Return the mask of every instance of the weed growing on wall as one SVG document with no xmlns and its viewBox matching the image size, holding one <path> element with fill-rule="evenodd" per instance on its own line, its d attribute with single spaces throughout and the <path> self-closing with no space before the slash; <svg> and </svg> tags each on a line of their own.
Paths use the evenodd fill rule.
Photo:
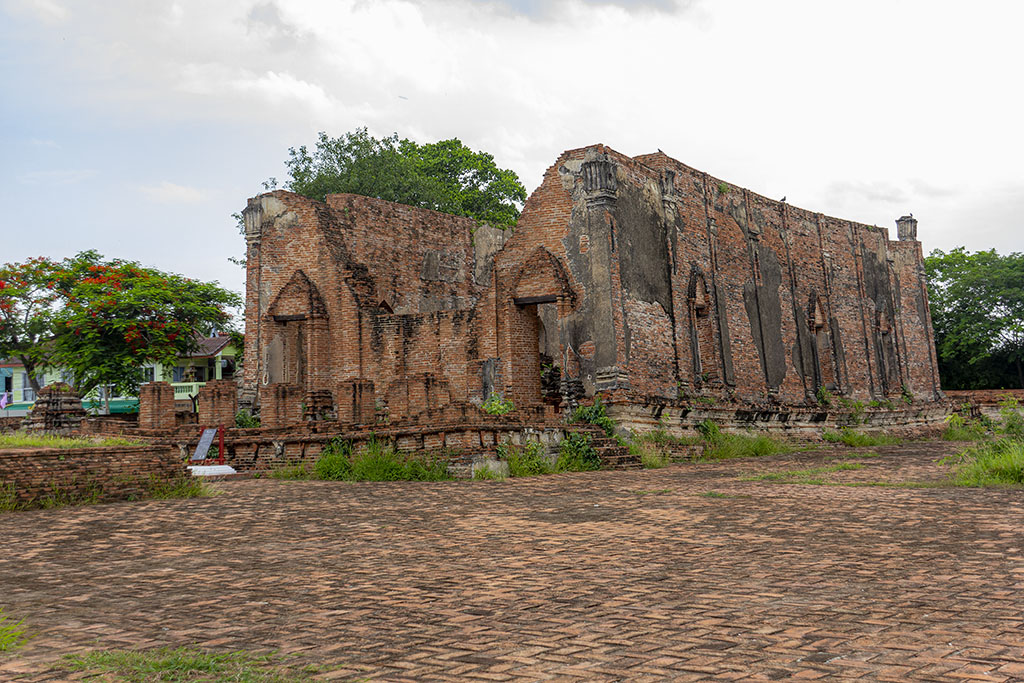
<svg viewBox="0 0 1024 683">
<path fill-rule="evenodd" d="M 481 406 L 481 409 L 488 414 L 500 416 L 508 414 L 515 410 L 514 402 L 510 399 L 506 400 L 500 394 L 492 393 L 484 402 Z"/>
<path fill-rule="evenodd" d="M 256 428 L 260 427 L 260 418 L 253 415 L 249 410 L 244 409 L 237 412 L 235 416 L 235 426 L 241 428 Z"/>
<path fill-rule="evenodd" d="M 570 423 L 585 423 L 597 425 L 603 429 L 608 438 L 615 438 L 616 423 L 607 415 L 605 406 L 599 397 L 595 397 L 593 405 L 589 406 L 579 406 L 574 409 L 570 419 Z"/>
</svg>

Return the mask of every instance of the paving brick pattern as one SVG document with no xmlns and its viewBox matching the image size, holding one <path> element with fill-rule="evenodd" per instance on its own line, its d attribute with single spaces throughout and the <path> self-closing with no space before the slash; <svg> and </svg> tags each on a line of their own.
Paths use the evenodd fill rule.
<svg viewBox="0 0 1024 683">
<path fill-rule="evenodd" d="M 116 504 L 0 515 L 0 606 L 27 621 L 38 635 L 15 656 L 0 657 L 0 680 L 52 681 L 76 676 L 51 667 L 62 654 L 85 649 L 195 644 L 214 649 L 279 650 L 328 668 L 331 680 L 557 680 L 614 681 L 862 678 L 866 680 L 1024 680 L 1024 500 L 1019 490 L 813 486 L 742 481 L 743 474 L 820 466 L 849 453 L 874 450 L 882 457 L 861 460 L 866 469 L 832 474 L 837 481 L 940 479 L 945 469 L 935 463 L 952 445 L 914 444 L 881 449 L 847 449 L 722 463 L 676 465 L 661 470 L 567 474 L 502 482 L 345 483 L 244 480 L 219 483 L 222 494 L 208 499 Z"/>
</svg>

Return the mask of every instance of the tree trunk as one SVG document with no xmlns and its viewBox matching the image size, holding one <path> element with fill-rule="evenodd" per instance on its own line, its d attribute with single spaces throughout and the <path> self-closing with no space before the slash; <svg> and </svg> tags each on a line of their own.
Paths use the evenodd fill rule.
<svg viewBox="0 0 1024 683">
<path fill-rule="evenodd" d="M 36 366 L 34 362 L 25 356 L 18 356 L 18 357 L 26 371 L 30 386 L 34 393 L 37 395 L 41 388 L 35 374 L 36 372 Z"/>
</svg>

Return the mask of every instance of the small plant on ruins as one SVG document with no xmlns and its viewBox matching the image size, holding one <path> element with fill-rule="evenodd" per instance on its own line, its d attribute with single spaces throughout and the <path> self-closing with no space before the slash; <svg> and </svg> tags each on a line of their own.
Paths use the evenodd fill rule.
<svg viewBox="0 0 1024 683">
<path fill-rule="evenodd" d="M 508 464 L 509 476 L 514 477 L 520 477 L 547 474 L 551 473 L 553 469 L 544 452 L 543 446 L 539 442 L 529 441 L 521 445 L 517 445 L 507 442 L 498 445 L 497 450 L 498 457 L 505 460 Z"/>
<path fill-rule="evenodd" d="M 4 610 L 0 606 L 0 653 L 12 651 L 22 646 L 29 638 L 25 635 L 26 631 L 23 625 L 23 620 L 15 621 L 9 616 L 4 614 Z"/>
<path fill-rule="evenodd" d="M 1019 439 L 1024 439 L 1024 417 L 1020 412 L 1021 407 L 1019 401 L 1013 396 L 1008 394 L 1000 397 L 999 405 L 1000 407 L 1000 432 L 1012 438 Z"/>
<path fill-rule="evenodd" d="M 304 462 L 272 468 L 267 474 L 268 478 L 284 480 L 307 480 L 312 479 L 316 475 L 315 466 Z"/>
<path fill-rule="evenodd" d="M 723 195 L 727 193 L 729 189 L 728 184 L 724 182 L 720 182 L 717 188 L 718 195 Z"/>
<path fill-rule="evenodd" d="M 492 393 L 484 402 L 480 407 L 483 411 L 491 415 L 503 416 L 512 412 L 516 409 L 514 403 L 511 399 L 506 400 L 499 393 Z"/>
<path fill-rule="evenodd" d="M 839 443 L 853 447 L 869 447 L 898 444 L 901 439 L 885 434 L 870 434 L 854 430 L 848 427 L 844 427 L 837 431 L 824 430 L 821 437 L 826 441 L 833 443 Z"/>
<path fill-rule="evenodd" d="M 235 426 L 241 428 L 257 428 L 261 426 L 260 419 L 259 417 L 255 416 L 247 409 L 242 409 L 235 414 Z"/>
<path fill-rule="evenodd" d="M 816 399 L 819 405 L 827 408 L 832 406 L 835 397 L 829 389 L 824 386 L 819 386 L 816 392 Z"/>
<path fill-rule="evenodd" d="M 901 384 L 901 400 L 907 405 L 912 405 L 914 401 L 914 396 L 912 392 L 906 384 Z"/>
<path fill-rule="evenodd" d="M 570 419 L 570 423 L 585 423 L 597 425 L 603 429 L 608 438 L 616 438 L 616 422 L 607 415 L 605 406 L 599 397 L 595 397 L 593 405 L 588 406 L 580 405 L 575 408 Z"/>
<path fill-rule="evenodd" d="M 592 445 L 592 438 L 590 434 L 570 433 L 559 443 L 559 454 L 555 466 L 556 471 L 562 472 L 569 471 L 591 471 L 600 469 L 600 457 Z"/>
<path fill-rule="evenodd" d="M 356 481 L 437 481 L 451 479 L 446 462 L 438 456 L 424 455 L 408 455 L 399 452 L 389 443 L 372 436 L 367 444 L 353 453 L 351 443 L 340 439 L 333 440 L 324 447 L 314 468 L 318 479 Z"/>
</svg>

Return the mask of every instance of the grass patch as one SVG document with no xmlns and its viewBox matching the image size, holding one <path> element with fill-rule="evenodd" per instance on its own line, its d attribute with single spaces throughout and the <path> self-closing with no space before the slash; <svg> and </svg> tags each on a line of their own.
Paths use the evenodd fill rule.
<svg viewBox="0 0 1024 683">
<path fill-rule="evenodd" d="M 735 434 L 721 432 L 716 424 L 708 419 L 697 426 L 706 444 L 703 453 L 698 459 L 704 461 L 751 457 L 759 457 L 790 452 L 796 449 L 792 444 L 774 439 L 765 435 Z"/>
<path fill-rule="evenodd" d="M 879 453 L 871 451 L 864 451 L 866 452 L 839 453 L 834 456 L 839 459 L 864 459 L 877 458 L 881 457 Z"/>
<path fill-rule="evenodd" d="M 701 443 L 704 440 L 699 436 L 677 436 L 670 434 L 664 429 L 659 428 L 651 431 L 636 435 L 634 441 L 662 446 L 683 445 L 692 445 Z"/>
<path fill-rule="evenodd" d="M 502 481 L 507 478 L 504 472 L 487 464 L 477 467 L 473 473 L 473 480 L 479 480 Z"/>
<path fill-rule="evenodd" d="M 124 650 L 97 651 L 84 654 L 65 656 L 62 667 L 75 671 L 84 671 L 96 676 L 107 674 L 132 683 L 144 683 L 152 681 L 181 682 L 218 681 L 230 681 L 234 683 L 290 683 L 309 680 L 309 675 L 302 670 L 284 665 L 278 657 L 241 652 L 213 653 L 193 647 L 163 648 L 142 651 Z"/>
<path fill-rule="evenodd" d="M 315 467 L 303 462 L 279 467 L 270 470 L 265 474 L 269 478 L 283 480 L 308 480 L 313 478 L 316 474 Z"/>
<path fill-rule="evenodd" d="M 844 471 L 864 469 L 864 465 L 856 463 L 841 463 L 832 465 L 798 470 L 764 473 L 742 477 L 740 481 L 763 481 L 789 483 L 820 483 L 824 481 L 815 476 L 817 475 Z"/>
<path fill-rule="evenodd" d="M 214 496 L 214 490 L 205 482 L 198 478 L 189 476 L 184 476 L 168 481 L 163 481 L 152 478 L 148 498 L 159 499 L 183 499 Z"/>
<path fill-rule="evenodd" d="M 1010 438 L 1004 438 L 970 447 L 958 455 L 943 459 L 943 464 L 954 464 L 954 470 L 951 476 L 954 484 L 958 486 L 976 487 L 991 486 L 1024 486 L 1024 441 Z"/>
<path fill-rule="evenodd" d="M 886 445 L 894 445 L 900 443 L 900 439 L 886 434 L 871 434 L 854 430 L 848 427 L 844 427 L 838 431 L 824 430 L 821 437 L 826 441 L 833 443 L 841 443 L 847 446 L 854 447 L 870 447 Z"/>
<path fill-rule="evenodd" d="M 374 438 L 357 450 L 353 450 L 351 442 L 340 438 L 335 438 L 325 444 L 314 464 L 297 463 L 276 468 L 266 473 L 268 477 L 281 480 L 368 481 L 439 481 L 452 479 L 444 459 L 433 455 L 404 454 L 396 450 L 392 444 Z"/>
<path fill-rule="evenodd" d="M 629 444 L 629 452 L 633 455 L 639 457 L 642 467 L 646 469 L 655 469 L 664 467 L 671 462 L 671 454 L 653 443 L 635 441 Z"/>
<path fill-rule="evenodd" d="M 23 620 L 15 621 L 9 616 L 4 614 L 4 610 L 0 606 L 0 653 L 13 651 L 26 643 L 29 638 L 26 634 L 26 630 L 23 624 Z"/>
<path fill-rule="evenodd" d="M 698 494 L 702 497 L 716 499 L 745 498 L 751 498 L 752 496 L 745 494 L 729 494 L 711 490 Z"/>
<path fill-rule="evenodd" d="M 554 469 L 544 453 L 540 443 L 531 441 L 521 445 L 516 445 L 507 442 L 499 445 L 497 449 L 498 457 L 503 459 L 507 462 L 509 470 L 509 476 L 514 477 L 534 476 L 552 473 Z"/>
<path fill-rule="evenodd" d="M 16 432 L 14 433 L 0 434 L 0 449 L 55 448 L 65 449 L 122 446 L 140 446 L 145 444 L 134 440 L 117 437 L 94 438 L 78 437 L 65 437 L 41 434 L 39 435 Z"/>
</svg>

